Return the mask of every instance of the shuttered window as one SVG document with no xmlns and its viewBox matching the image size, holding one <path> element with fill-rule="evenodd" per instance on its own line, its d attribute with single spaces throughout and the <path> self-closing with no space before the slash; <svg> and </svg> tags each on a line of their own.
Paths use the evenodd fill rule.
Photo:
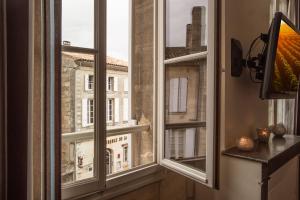
<svg viewBox="0 0 300 200">
<path fill-rule="evenodd" d="M 186 112 L 187 110 L 187 83 L 188 81 L 186 77 L 182 77 L 180 78 L 174 78 L 170 79 L 170 83 L 169 108 L 169 112 Z"/>
</svg>

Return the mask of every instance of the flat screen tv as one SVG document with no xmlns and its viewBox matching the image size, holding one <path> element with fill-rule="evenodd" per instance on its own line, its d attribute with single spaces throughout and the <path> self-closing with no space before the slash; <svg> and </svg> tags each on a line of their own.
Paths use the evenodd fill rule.
<svg viewBox="0 0 300 200">
<path fill-rule="evenodd" d="M 281 12 L 276 13 L 271 25 L 269 32 L 269 40 L 266 55 L 263 84 L 262 84 L 260 97 L 263 99 L 284 99 L 295 98 L 298 91 L 299 86 L 300 64 L 300 33 L 290 20 L 288 20 Z"/>
</svg>

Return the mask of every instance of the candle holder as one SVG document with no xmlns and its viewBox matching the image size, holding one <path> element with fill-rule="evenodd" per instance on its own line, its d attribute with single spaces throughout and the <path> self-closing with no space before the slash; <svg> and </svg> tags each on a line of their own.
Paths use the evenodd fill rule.
<svg viewBox="0 0 300 200">
<path fill-rule="evenodd" d="M 250 151 L 254 149 L 254 143 L 253 139 L 252 139 L 249 137 L 244 136 L 242 137 L 241 138 L 237 140 L 237 147 L 239 150 L 246 151 Z"/>
<path fill-rule="evenodd" d="M 258 141 L 261 142 L 268 143 L 269 141 L 270 135 L 271 133 L 269 129 L 265 128 L 259 128 L 258 130 L 257 128 L 257 133 Z"/>
</svg>

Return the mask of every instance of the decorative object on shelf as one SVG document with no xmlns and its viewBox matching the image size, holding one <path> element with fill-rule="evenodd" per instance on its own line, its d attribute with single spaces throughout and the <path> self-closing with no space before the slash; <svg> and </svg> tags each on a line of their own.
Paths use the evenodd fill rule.
<svg viewBox="0 0 300 200">
<path fill-rule="evenodd" d="M 287 130 L 283 123 L 278 123 L 278 124 L 270 126 L 269 129 L 276 137 L 283 137 L 287 132 Z"/>
<path fill-rule="evenodd" d="M 239 150 L 246 151 L 250 151 L 254 149 L 254 143 L 253 139 L 249 138 L 251 137 L 244 136 L 242 137 L 239 139 L 238 139 L 237 143 L 237 147 Z"/>
<path fill-rule="evenodd" d="M 257 130 L 257 134 L 258 140 L 259 142 L 263 142 L 268 143 L 269 141 L 270 136 L 271 132 L 268 128 L 258 128 Z"/>
</svg>

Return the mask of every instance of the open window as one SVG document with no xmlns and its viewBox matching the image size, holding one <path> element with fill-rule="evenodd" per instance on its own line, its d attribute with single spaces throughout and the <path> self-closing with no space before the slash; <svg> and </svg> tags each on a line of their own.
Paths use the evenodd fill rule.
<svg viewBox="0 0 300 200">
<path fill-rule="evenodd" d="M 159 164 L 208 185 L 212 187 L 213 168 L 215 108 L 215 89 L 214 6 L 214 2 L 206 0 L 198 1 L 190 0 L 184 3 L 180 0 L 152 1 L 112 0 L 103 1 L 93 0 L 62 0 L 62 16 L 61 89 L 62 165 L 61 171 L 63 192 L 63 199 L 104 190 L 130 180 L 143 180 L 144 174 L 155 173 Z"/>
<path fill-rule="evenodd" d="M 159 3 L 159 45 L 159 78 L 159 98 L 160 130 L 159 134 L 160 146 L 160 164 L 168 168 L 209 186 L 213 186 L 214 161 L 215 115 L 215 99 L 216 87 L 215 83 L 216 79 L 215 54 L 215 5 L 214 1 L 205 0 L 201 1 L 195 0 L 184 1 L 176 0 L 166 0 Z"/>
</svg>

